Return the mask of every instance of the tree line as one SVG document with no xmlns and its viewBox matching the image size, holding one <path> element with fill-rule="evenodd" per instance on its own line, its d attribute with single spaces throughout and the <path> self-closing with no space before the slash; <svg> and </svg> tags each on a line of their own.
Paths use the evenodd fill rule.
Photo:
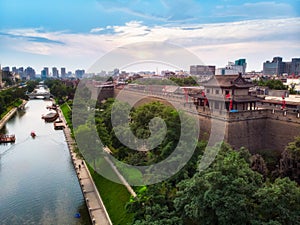
<svg viewBox="0 0 300 225">
<path fill-rule="evenodd" d="M 226 143 L 221 143 L 212 148 L 220 148 L 218 155 L 209 168 L 203 171 L 197 169 L 207 145 L 205 140 L 198 140 L 195 151 L 188 163 L 177 173 L 165 181 L 152 185 L 133 187 L 138 195 L 127 203 L 126 210 L 135 215 L 132 224 L 136 225 L 185 224 L 270 224 L 300 224 L 300 193 L 299 182 L 300 146 L 300 137 L 296 137 L 283 151 L 278 161 L 269 158 L 258 154 L 252 155 L 244 148 L 236 150 Z M 87 139 L 97 131 L 102 143 L 110 148 L 114 157 L 123 162 L 133 165 L 145 166 L 162 161 L 172 153 L 178 142 L 180 134 L 179 113 L 173 108 L 157 102 L 150 103 L 131 109 L 129 116 L 125 119 L 120 118 L 120 126 L 113 127 L 111 120 L 111 110 L 117 110 L 121 114 L 126 112 L 129 106 L 125 103 L 117 102 L 113 99 L 100 103 L 93 102 L 94 107 L 94 118 L 84 118 L 83 113 L 92 102 L 81 101 L 77 119 L 88 122 L 79 127 L 74 131 L 83 139 Z M 122 143 L 117 137 L 131 132 L 136 136 L 142 139 L 149 138 L 151 133 L 149 123 L 155 116 L 163 119 L 167 126 L 166 135 L 161 144 L 150 151 L 134 151 Z M 92 159 L 96 168 L 98 162 L 93 154 L 103 150 L 87 142 L 85 147 L 89 150 L 89 155 L 83 155 Z M 91 127 L 90 119 L 95 120 L 95 127 Z M 90 95 L 87 89 L 81 95 Z M 121 126 L 127 122 L 129 127 Z"/>
<path fill-rule="evenodd" d="M 11 88 L 3 90 L 0 91 L 0 118 L 2 118 L 8 111 L 12 107 L 16 107 L 22 103 L 21 99 L 25 99 L 25 89 L 23 88 L 22 88 L 15 87 Z"/>
<path fill-rule="evenodd" d="M 300 145 L 300 137 L 297 137 L 294 142 L 290 143 L 283 152 L 277 169 L 269 173 L 265 173 L 266 164 L 262 156 L 252 155 L 244 148 L 233 150 L 228 144 L 220 143 L 220 151 L 211 166 L 205 171 L 198 171 L 198 166 L 206 146 L 206 141 L 198 141 L 195 153 L 183 169 L 178 173 L 164 182 L 152 185 L 140 187 L 134 187 L 139 196 L 128 202 L 127 211 L 135 214 L 133 224 L 137 225 L 148 224 L 234 224 L 300 224 L 300 188 L 295 181 L 299 181 L 299 175 Z M 158 162 L 170 155 L 177 143 L 180 134 L 178 114 L 175 109 L 157 102 L 151 103 L 132 109 L 129 122 L 131 131 L 138 137 L 143 138 L 149 137 L 149 121 L 156 116 L 164 119 L 168 127 L 167 134 L 161 145 L 150 151 L 144 152 L 134 151 L 123 145 L 116 137 L 115 131 L 126 135 L 127 130 L 122 128 L 112 129 L 110 114 L 114 100 L 110 99 L 100 106 L 102 110 L 96 113 L 96 124 L 99 136 L 104 143 L 111 148 L 113 155 L 121 161 L 134 165 L 150 165 Z M 114 110 L 122 110 L 128 106 L 123 102 Z"/>
</svg>

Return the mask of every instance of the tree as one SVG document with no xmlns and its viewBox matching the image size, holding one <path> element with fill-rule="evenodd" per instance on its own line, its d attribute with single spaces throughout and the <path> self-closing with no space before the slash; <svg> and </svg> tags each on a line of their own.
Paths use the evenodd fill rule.
<svg viewBox="0 0 300 225">
<path fill-rule="evenodd" d="M 27 81 L 26 85 L 27 89 L 28 92 L 32 92 L 36 86 L 36 84 L 37 86 L 39 82 L 38 81 L 30 80 L 31 81 Z"/>
<path fill-rule="evenodd" d="M 245 224 L 250 223 L 253 213 L 252 205 L 254 200 L 253 198 L 253 194 L 262 183 L 262 176 L 250 169 L 248 164 L 238 152 L 234 151 L 226 145 L 223 145 L 217 157 L 211 167 L 204 171 L 196 174 L 193 178 L 182 181 L 178 186 L 179 190 L 177 194 L 178 195 L 174 201 L 174 204 L 177 211 L 181 216 L 185 224 Z"/>
<path fill-rule="evenodd" d="M 285 86 L 281 80 L 270 79 L 272 80 L 264 80 L 266 81 L 262 80 L 261 80 L 256 83 L 260 86 L 266 86 L 270 88 L 270 89 L 281 90 L 286 90 L 289 88 L 286 85 Z"/>
<path fill-rule="evenodd" d="M 96 140 L 98 140 L 96 128 L 90 124 L 86 123 L 77 127 L 75 130 L 75 134 L 74 132 L 78 146 L 80 151 L 88 162 L 93 164 L 94 171 L 96 168 L 96 161 L 102 156 L 103 152 L 102 145 Z"/>
<path fill-rule="evenodd" d="M 282 177 L 286 177 L 286 176 L 300 183 L 300 136 L 296 137 L 294 141 L 289 143 L 285 150 L 282 152 L 280 161 L 279 166 L 279 175 Z"/>
<path fill-rule="evenodd" d="M 190 76 L 185 78 L 180 78 L 172 77 L 169 79 L 177 84 L 177 85 L 182 86 L 196 86 L 198 85 L 196 81 L 197 80 Z"/>
<path fill-rule="evenodd" d="M 293 225 L 300 224 L 300 189 L 295 182 L 292 181 L 287 178 L 277 178 L 274 183 L 266 183 L 256 192 L 254 196 L 256 200 L 255 203 L 255 214 L 253 223 L 256 224 L 280 224 Z"/>
</svg>

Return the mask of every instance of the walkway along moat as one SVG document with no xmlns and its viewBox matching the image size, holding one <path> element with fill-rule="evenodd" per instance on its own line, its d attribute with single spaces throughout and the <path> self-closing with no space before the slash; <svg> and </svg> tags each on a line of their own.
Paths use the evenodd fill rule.
<svg viewBox="0 0 300 225">
<path fill-rule="evenodd" d="M 93 224 L 106 225 L 112 225 L 112 223 L 100 196 L 87 167 L 84 161 L 78 157 L 74 151 L 75 142 L 73 141 L 69 127 L 65 127 L 64 132 L 68 145 L 74 166 L 77 172 L 77 175 L 85 198 L 86 204 L 88 207 L 89 213 Z M 58 110 L 61 119 L 67 124 L 60 110 Z"/>
</svg>

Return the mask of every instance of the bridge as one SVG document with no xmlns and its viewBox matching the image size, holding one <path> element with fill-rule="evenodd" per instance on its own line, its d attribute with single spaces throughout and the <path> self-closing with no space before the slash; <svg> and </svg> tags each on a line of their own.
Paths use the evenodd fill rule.
<svg viewBox="0 0 300 225">
<path fill-rule="evenodd" d="M 33 92 L 29 93 L 27 91 L 26 95 L 31 99 L 48 99 L 52 96 L 47 86 L 43 85 L 38 85 L 34 90 Z"/>
</svg>

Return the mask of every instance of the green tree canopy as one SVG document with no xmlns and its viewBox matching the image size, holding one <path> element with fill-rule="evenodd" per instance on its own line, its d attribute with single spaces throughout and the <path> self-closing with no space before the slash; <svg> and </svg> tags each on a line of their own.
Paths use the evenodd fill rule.
<svg viewBox="0 0 300 225">
<path fill-rule="evenodd" d="M 270 88 L 270 89 L 281 90 L 286 90 L 289 88 L 286 85 L 285 86 L 281 80 L 269 79 L 271 80 L 261 80 L 257 82 L 257 85 L 262 86 L 266 86 Z"/>
<path fill-rule="evenodd" d="M 196 174 L 193 178 L 183 181 L 177 186 L 179 187 L 178 196 L 174 201 L 177 212 L 181 214 L 184 224 L 245 224 L 250 223 L 253 213 L 252 205 L 254 201 L 253 194 L 259 188 L 262 183 L 262 176 L 250 169 L 248 164 L 240 154 L 240 153 L 232 150 L 227 145 L 223 145 L 221 150 L 211 167 L 204 171 Z"/>
</svg>

